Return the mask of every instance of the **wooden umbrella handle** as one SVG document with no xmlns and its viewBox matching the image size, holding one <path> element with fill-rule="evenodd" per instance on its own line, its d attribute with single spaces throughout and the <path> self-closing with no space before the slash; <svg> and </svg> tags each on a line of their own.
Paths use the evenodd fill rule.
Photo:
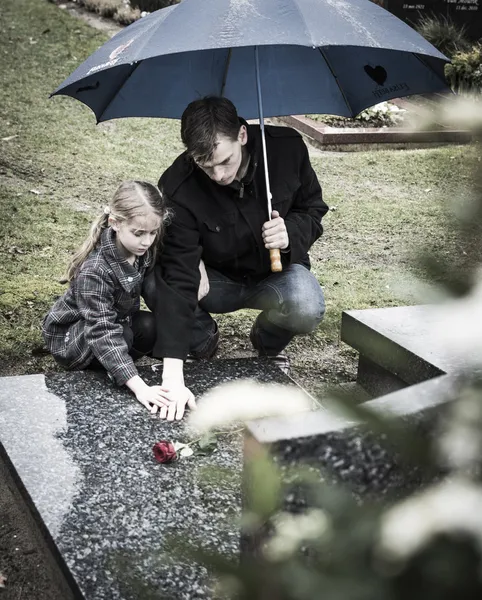
<svg viewBox="0 0 482 600">
<path fill-rule="evenodd" d="M 280 250 L 278 249 L 270 249 L 269 251 L 270 255 L 271 269 L 272 272 L 281 272 L 282 270 L 282 265 L 281 261 Z"/>
</svg>

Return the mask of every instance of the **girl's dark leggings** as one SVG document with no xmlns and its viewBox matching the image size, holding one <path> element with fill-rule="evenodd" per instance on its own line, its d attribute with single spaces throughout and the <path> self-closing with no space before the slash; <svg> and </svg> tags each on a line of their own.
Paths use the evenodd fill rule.
<svg viewBox="0 0 482 600">
<path fill-rule="evenodd" d="M 132 325 L 123 324 L 124 332 L 124 337 L 127 343 L 129 350 L 129 354 L 136 360 L 151 353 L 156 340 L 156 321 L 152 312 L 140 310 L 132 315 Z"/>
<path fill-rule="evenodd" d="M 133 314 L 132 319 L 132 324 L 122 323 L 123 327 L 123 334 L 129 350 L 129 353 L 135 361 L 151 353 L 155 343 L 156 337 L 156 325 L 153 313 L 141 310 Z M 95 356 L 89 365 L 89 369 L 104 369 Z"/>
</svg>

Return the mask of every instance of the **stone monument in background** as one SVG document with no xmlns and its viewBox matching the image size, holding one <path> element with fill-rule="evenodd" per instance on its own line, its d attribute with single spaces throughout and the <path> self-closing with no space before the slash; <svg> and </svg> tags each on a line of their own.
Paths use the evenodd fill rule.
<svg viewBox="0 0 482 600">
<path fill-rule="evenodd" d="M 424 17 L 444 17 L 449 19 L 454 23 L 466 29 L 467 36 L 476 41 L 482 39 L 482 2 L 479 0 L 422 0 L 418 2 L 411 0 L 374 0 L 376 4 L 380 5 L 411 26 L 416 25 L 419 20 Z"/>
</svg>

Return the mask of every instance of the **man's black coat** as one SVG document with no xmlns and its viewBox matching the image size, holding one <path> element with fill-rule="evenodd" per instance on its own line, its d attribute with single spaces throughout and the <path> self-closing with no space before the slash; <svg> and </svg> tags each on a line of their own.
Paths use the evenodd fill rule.
<svg viewBox="0 0 482 600">
<path fill-rule="evenodd" d="M 157 291 L 156 308 L 158 315 L 158 338 L 153 354 L 158 357 L 185 358 L 189 352 L 190 337 L 200 278 L 198 266 L 201 256 L 206 265 L 237 281 L 256 282 L 271 274 L 269 253 L 262 241 L 262 224 L 268 220 L 265 177 L 259 126 L 245 124 L 248 130 L 247 148 L 251 157 L 247 174 L 242 181 L 224 187 L 215 183 L 198 167 L 186 153 L 181 154 L 161 177 L 158 184 L 174 214 L 166 234 L 155 274 Z M 299 134 L 291 128 L 266 126 L 265 131 L 273 211 L 277 210 L 285 222 L 289 238 L 289 251 L 282 253 L 282 264 L 301 263 L 309 267 L 308 250 L 322 233 L 321 219 L 328 209 L 322 198 L 321 188 L 310 163 L 307 148 Z"/>
</svg>

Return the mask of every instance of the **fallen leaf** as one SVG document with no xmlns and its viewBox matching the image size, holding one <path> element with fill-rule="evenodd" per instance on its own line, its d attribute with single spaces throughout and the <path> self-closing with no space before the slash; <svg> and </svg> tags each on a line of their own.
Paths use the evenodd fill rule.
<svg viewBox="0 0 482 600">
<path fill-rule="evenodd" d="M 18 134 L 14 134 L 16 135 L 12 135 L 7 137 L 2 138 L 2 141 L 10 141 L 15 138 L 18 137 Z"/>
<path fill-rule="evenodd" d="M 35 189 L 30 189 L 32 190 L 28 190 L 32 193 L 36 195 L 40 195 L 41 193 L 40 191 Z"/>
<path fill-rule="evenodd" d="M 216 435 L 211 433 L 207 433 L 201 437 L 197 443 L 197 454 L 210 454 L 216 449 L 217 445 L 217 439 Z"/>
<path fill-rule="evenodd" d="M 9 248 L 8 252 L 11 254 L 26 254 L 24 253 L 26 252 L 17 246 L 13 246 Z"/>
<path fill-rule="evenodd" d="M 431 188 L 427 188 L 424 190 L 424 192 L 428 192 L 432 191 Z"/>
</svg>

